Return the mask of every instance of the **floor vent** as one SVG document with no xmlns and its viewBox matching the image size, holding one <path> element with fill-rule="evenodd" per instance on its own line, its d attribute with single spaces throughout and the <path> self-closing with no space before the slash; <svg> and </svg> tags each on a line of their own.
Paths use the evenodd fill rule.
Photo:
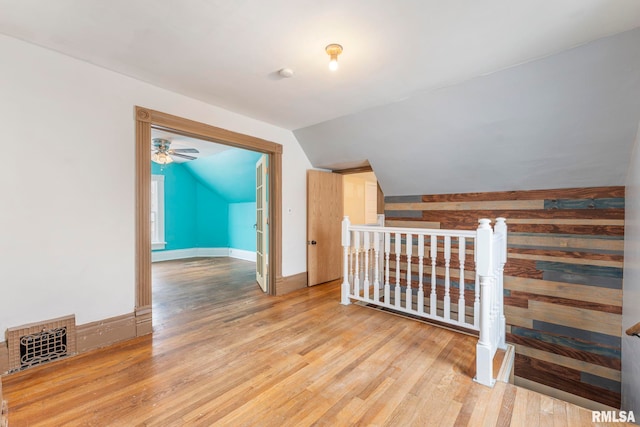
<svg viewBox="0 0 640 427">
<path fill-rule="evenodd" d="M 9 372 L 14 372 L 72 355 L 76 353 L 76 333 L 75 316 L 71 315 L 39 323 L 25 325 L 8 329 L 7 334 L 7 339 L 9 358 Z"/>
</svg>

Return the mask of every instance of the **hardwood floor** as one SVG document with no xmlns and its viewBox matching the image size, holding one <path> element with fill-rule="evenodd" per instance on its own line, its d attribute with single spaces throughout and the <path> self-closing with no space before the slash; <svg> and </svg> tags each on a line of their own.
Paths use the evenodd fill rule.
<svg viewBox="0 0 640 427">
<path fill-rule="evenodd" d="M 591 425 L 591 411 L 501 382 L 492 389 L 473 383 L 475 338 L 360 306 L 341 306 L 338 282 L 303 289 L 282 297 L 265 296 L 255 282 L 254 264 L 226 257 L 154 263 L 154 334 L 4 377 L 4 397 L 8 400 L 10 426 L 202 426 L 219 425 L 242 426 L 309 426 L 386 425 L 390 426 L 541 425 Z"/>
</svg>

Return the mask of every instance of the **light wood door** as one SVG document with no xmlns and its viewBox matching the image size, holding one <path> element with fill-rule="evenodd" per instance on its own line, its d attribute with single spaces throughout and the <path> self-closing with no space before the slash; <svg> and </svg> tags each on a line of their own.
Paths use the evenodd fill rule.
<svg viewBox="0 0 640 427">
<path fill-rule="evenodd" d="M 268 211 L 267 196 L 268 190 L 267 185 L 268 181 L 267 176 L 268 171 L 267 164 L 267 156 L 264 154 L 256 164 L 256 280 L 263 291 L 267 293 L 268 285 Z"/>
<path fill-rule="evenodd" d="M 307 253 L 308 285 L 311 286 L 337 279 L 341 277 L 342 269 L 341 225 L 343 213 L 343 184 L 342 175 L 314 170 L 309 170 L 307 174 Z"/>
</svg>

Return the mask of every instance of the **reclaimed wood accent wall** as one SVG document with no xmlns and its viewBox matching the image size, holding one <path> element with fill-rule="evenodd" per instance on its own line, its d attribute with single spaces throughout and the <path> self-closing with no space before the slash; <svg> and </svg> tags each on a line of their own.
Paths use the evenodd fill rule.
<svg viewBox="0 0 640 427">
<path fill-rule="evenodd" d="M 478 218 L 506 217 L 508 227 L 508 259 L 505 269 L 505 310 L 507 326 L 507 341 L 516 346 L 515 372 L 516 384 L 539 384 L 588 400 L 619 408 L 620 400 L 622 285 L 624 234 L 624 186 L 568 189 L 385 197 L 386 226 L 455 229 L 476 229 Z"/>
</svg>

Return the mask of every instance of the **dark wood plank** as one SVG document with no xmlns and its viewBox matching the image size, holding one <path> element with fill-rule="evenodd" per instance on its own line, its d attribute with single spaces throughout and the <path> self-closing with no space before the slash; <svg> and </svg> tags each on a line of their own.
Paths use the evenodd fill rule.
<svg viewBox="0 0 640 427">
<path fill-rule="evenodd" d="M 517 344 L 559 355 L 568 357 L 590 363 L 618 370 L 621 370 L 621 363 L 619 358 L 609 357 L 590 352 L 548 342 L 531 338 L 519 336 L 511 333 L 506 333 L 506 341 L 510 343 Z"/>
<path fill-rule="evenodd" d="M 619 197 L 624 197 L 625 193 L 625 189 L 622 185 L 615 187 L 568 188 L 564 189 L 544 190 L 512 191 L 472 193 L 463 193 L 432 195 L 422 195 L 422 202 L 457 202 L 480 201 L 522 200 L 557 199 L 589 199 Z"/>
<path fill-rule="evenodd" d="M 592 400 L 597 400 L 610 406 L 616 408 L 620 408 L 621 397 L 620 393 L 609 390 L 589 384 L 580 381 L 580 372 L 578 371 L 548 362 L 517 354 L 515 360 L 515 369 L 520 377 L 527 379 Z"/>
<path fill-rule="evenodd" d="M 532 300 L 547 302 L 567 306 L 599 311 L 616 314 L 622 314 L 622 306 L 617 306 L 602 304 L 586 301 L 571 299 L 557 297 L 517 291 L 512 291 L 509 301 L 518 300 L 518 301 L 523 300 L 527 301 Z M 507 298 L 505 298 L 505 303 L 506 305 Z M 508 304 L 512 306 L 516 304 Z"/>
</svg>

